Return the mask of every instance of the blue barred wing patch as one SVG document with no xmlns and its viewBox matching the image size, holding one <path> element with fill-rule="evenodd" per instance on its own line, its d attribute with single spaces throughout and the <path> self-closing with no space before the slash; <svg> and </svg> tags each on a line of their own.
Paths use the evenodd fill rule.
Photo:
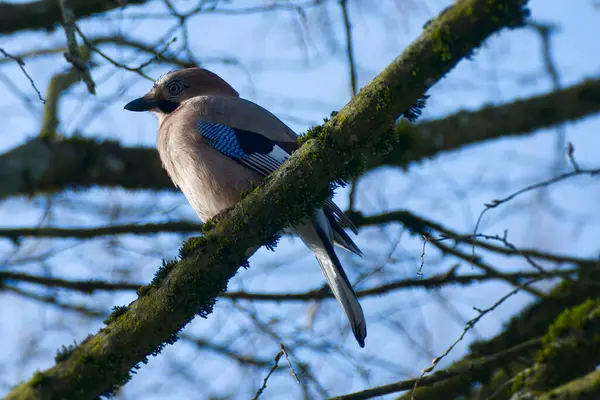
<svg viewBox="0 0 600 400">
<path fill-rule="evenodd" d="M 249 155 L 244 151 L 236 133 L 234 129 L 228 126 L 222 124 L 206 122 L 207 121 L 198 121 L 197 126 L 198 131 L 207 141 L 211 146 L 228 157 L 236 158 L 236 159 L 249 157 Z"/>
<path fill-rule="evenodd" d="M 280 167 L 283 162 L 289 157 L 289 153 L 276 143 L 261 134 L 227 126 L 219 123 L 203 121 L 198 121 L 196 127 L 198 132 L 206 141 L 209 145 L 218 151 L 257 172 L 263 175 L 268 175 Z"/>
</svg>

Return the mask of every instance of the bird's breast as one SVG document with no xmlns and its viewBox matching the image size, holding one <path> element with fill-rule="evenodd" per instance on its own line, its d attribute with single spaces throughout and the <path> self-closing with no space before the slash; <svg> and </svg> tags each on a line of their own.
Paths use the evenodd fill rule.
<svg viewBox="0 0 600 400">
<path fill-rule="evenodd" d="M 158 137 L 158 150 L 164 167 L 173 181 L 182 191 L 190 204 L 204 222 L 224 209 L 234 206 L 240 199 L 240 192 L 260 184 L 262 180 L 261 176 L 219 152 L 208 145 L 192 126 L 171 124 L 161 126 Z"/>
</svg>

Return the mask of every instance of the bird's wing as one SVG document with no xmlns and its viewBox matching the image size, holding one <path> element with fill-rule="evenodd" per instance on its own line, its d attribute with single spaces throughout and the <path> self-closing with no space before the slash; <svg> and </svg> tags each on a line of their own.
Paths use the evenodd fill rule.
<svg viewBox="0 0 600 400">
<path fill-rule="evenodd" d="M 228 157 L 262 175 L 267 176 L 279 168 L 300 145 L 297 135 L 279 119 L 267 110 L 247 100 L 241 98 L 212 96 L 201 96 L 192 100 L 186 107 L 193 109 L 196 120 L 195 127 L 206 143 Z M 359 231 L 345 214 L 330 198 L 324 204 L 324 208 L 329 217 L 337 222 L 343 227 L 350 228 L 355 234 Z M 352 242 L 346 234 L 339 242 L 346 249 L 360 255 L 360 251 Z"/>
</svg>

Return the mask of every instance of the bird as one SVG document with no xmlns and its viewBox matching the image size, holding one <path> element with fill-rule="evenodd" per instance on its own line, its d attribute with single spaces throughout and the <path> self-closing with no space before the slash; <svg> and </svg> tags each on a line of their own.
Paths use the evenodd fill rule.
<svg viewBox="0 0 600 400">
<path fill-rule="evenodd" d="M 261 106 L 241 97 L 233 87 L 218 75 L 204 68 L 187 68 L 168 72 L 155 81 L 151 90 L 145 95 L 126 104 L 124 110 L 136 112 L 150 111 L 155 114 L 158 120 L 157 148 L 162 165 L 175 185 L 180 189 L 201 220 L 205 221 L 234 206 L 240 199 L 240 192 L 253 188 L 279 167 L 301 146 L 297 134 L 276 116 Z M 367 333 L 365 315 L 350 282 L 334 249 L 334 245 L 362 257 L 362 252 L 345 231 L 344 227 L 358 235 L 358 230 L 346 214 L 330 199 L 295 226 L 285 228 L 284 232 L 297 235 L 314 254 L 333 294 L 346 316 L 359 346 L 364 347 Z"/>
</svg>

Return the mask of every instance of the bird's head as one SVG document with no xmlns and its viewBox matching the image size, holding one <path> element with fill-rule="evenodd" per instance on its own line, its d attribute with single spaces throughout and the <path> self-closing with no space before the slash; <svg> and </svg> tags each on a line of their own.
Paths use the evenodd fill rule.
<svg viewBox="0 0 600 400">
<path fill-rule="evenodd" d="M 153 88 L 144 96 L 134 100 L 125 105 L 126 110 L 138 112 L 143 111 L 151 111 L 160 116 L 164 116 L 176 110 L 183 101 L 198 96 L 209 95 L 238 97 L 239 95 L 230 85 L 217 75 L 212 72 L 202 68 L 189 68 L 185 69 L 172 71 L 160 77 L 154 84 Z"/>
</svg>

